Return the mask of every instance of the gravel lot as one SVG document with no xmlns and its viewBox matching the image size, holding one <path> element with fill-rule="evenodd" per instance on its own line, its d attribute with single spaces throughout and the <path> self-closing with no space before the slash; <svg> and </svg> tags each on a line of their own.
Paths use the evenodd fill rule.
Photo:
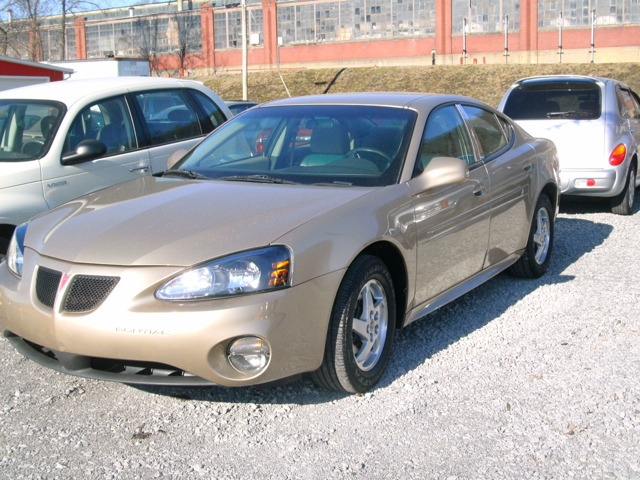
<svg viewBox="0 0 640 480">
<path fill-rule="evenodd" d="M 556 240 L 550 273 L 536 281 L 514 279 L 504 274 L 399 333 L 388 370 L 378 388 L 360 397 L 322 391 L 307 379 L 271 389 L 196 389 L 138 388 L 62 375 L 41 367 L 17 354 L 4 339 L 0 343 L 0 475 L 5 478 L 412 478 L 640 478 L 640 293 L 638 251 L 640 214 L 622 218 L 605 212 L 607 206 L 565 202 L 556 224 Z"/>
</svg>

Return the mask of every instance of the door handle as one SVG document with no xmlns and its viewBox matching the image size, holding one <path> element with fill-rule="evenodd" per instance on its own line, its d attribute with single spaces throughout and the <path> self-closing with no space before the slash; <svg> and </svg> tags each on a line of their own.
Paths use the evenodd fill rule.
<svg viewBox="0 0 640 480">
<path fill-rule="evenodd" d="M 141 171 L 145 171 L 149 170 L 150 166 L 148 165 L 143 165 L 136 167 L 132 168 L 129 170 L 130 172 Z"/>
<path fill-rule="evenodd" d="M 473 194 L 478 197 L 484 194 L 484 185 L 480 184 L 481 185 L 476 186 L 473 191 Z"/>
<path fill-rule="evenodd" d="M 525 164 L 524 171 L 527 171 L 525 172 L 531 171 L 532 167 L 532 164 L 528 163 L 526 166 Z"/>
<path fill-rule="evenodd" d="M 635 133 L 636 131 L 636 129 L 631 129 L 630 131 L 631 133 Z"/>
</svg>

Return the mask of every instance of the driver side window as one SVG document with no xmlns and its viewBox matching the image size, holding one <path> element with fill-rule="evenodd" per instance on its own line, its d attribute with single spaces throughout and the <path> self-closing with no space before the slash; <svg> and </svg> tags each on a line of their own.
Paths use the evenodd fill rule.
<svg viewBox="0 0 640 480">
<path fill-rule="evenodd" d="M 417 162 L 415 175 L 422 172 L 433 158 L 442 156 L 459 158 L 470 164 L 475 162 L 471 140 L 461 117 L 454 105 L 450 105 L 439 109 L 431 114 L 427 122 Z"/>
<path fill-rule="evenodd" d="M 90 139 L 100 141 L 106 145 L 108 154 L 114 154 L 128 151 L 136 148 L 136 141 L 133 126 L 127 105 L 124 97 L 115 97 L 88 106 L 80 112 L 74 120 L 68 132 L 65 144 L 65 153 L 74 150 L 81 141 Z"/>
</svg>

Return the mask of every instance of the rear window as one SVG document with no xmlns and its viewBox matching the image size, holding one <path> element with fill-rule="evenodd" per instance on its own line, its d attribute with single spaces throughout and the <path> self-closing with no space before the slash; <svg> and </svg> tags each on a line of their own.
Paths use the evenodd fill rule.
<svg viewBox="0 0 640 480">
<path fill-rule="evenodd" d="M 600 118 L 601 112 L 601 90 L 598 85 L 590 81 L 559 81 L 543 82 L 537 81 L 529 83 L 525 82 L 511 92 L 504 107 L 504 113 L 515 120 L 541 120 L 564 119 L 576 119 L 587 120 Z"/>
</svg>

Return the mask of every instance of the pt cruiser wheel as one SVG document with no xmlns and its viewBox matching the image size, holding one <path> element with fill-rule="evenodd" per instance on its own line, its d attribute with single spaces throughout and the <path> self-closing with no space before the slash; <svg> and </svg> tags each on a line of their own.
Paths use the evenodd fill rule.
<svg viewBox="0 0 640 480">
<path fill-rule="evenodd" d="M 624 190 L 618 195 L 611 200 L 611 207 L 612 213 L 622 215 L 630 215 L 633 213 L 633 209 L 635 198 L 636 171 L 630 167 Z"/>
<path fill-rule="evenodd" d="M 550 262 L 554 235 L 554 224 L 553 207 L 547 195 L 541 194 L 538 200 L 534 214 L 525 251 L 518 261 L 510 268 L 510 272 L 515 276 L 523 278 L 539 278 L 548 270 Z"/>
<path fill-rule="evenodd" d="M 395 331 L 395 297 L 391 276 L 385 264 L 376 257 L 364 255 L 357 258 L 347 271 L 337 294 L 329 325 L 323 365 L 311 375 L 315 382 L 324 388 L 355 393 L 367 391 L 379 381 L 387 365 Z"/>
</svg>

